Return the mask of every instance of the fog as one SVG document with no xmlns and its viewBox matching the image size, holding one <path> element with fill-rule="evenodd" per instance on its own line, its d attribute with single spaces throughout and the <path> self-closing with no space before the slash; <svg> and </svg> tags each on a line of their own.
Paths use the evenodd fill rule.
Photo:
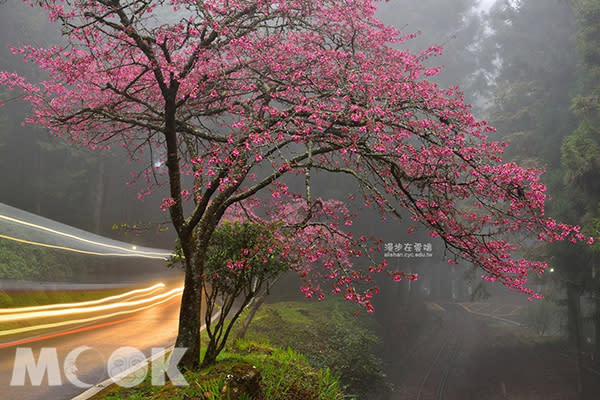
<svg viewBox="0 0 600 400">
<path fill-rule="evenodd" d="M 377 280 L 378 293 L 373 299 L 377 341 L 372 350 L 386 383 L 370 389 L 368 381 L 362 382 L 371 399 L 600 399 L 600 245 L 538 242 L 535 234 L 520 238 L 519 256 L 539 259 L 550 264 L 545 273 L 531 276 L 527 286 L 545 298 L 530 300 L 527 295 L 481 279 L 482 269 L 468 262 L 448 263 L 455 257 L 441 239 L 430 236 L 428 229 L 412 222 L 408 212 L 400 219 L 382 219 L 379 212 L 364 207 L 356 181 L 342 177 L 333 181 L 324 173 L 312 173 L 313 198 L 332 197 L 346 202 L 356 216 L 350 229 L 355 238 L 364 235 L 380 238 L 380 252 L 371 256 L 376 261 L 386 260 L 390 269 L 418 275 L 418 279 L 397 282 L 381 273 Z M 442 87 L 459 85 L 476 118 L 489 121 L 498 131 L 489 134 L 490 140 L 510 142 L 503 160 L 546 171 L 542 176 L 549 199 L 545 213 L 555 219 L 580 226 L 585 235 L 600 237 L 600 1 L 522 0 L 395 0 L 378 3 L 378 18 L 408 34 L 419 32 L 415 38 L 396 46 L 417 52 L 435 44 L 443 47 L 443 54 L 427 60 L 427 66 L 443 66 L 441 74 L 430 78 Z M 156 154 L 144 153 L 139 161 L 130 160 L 125 150 L 116 145 L 110 150 L 94 151 L 48 134 L 45 128 L 23 123 L 30 110 L 15 92 L 0 86 L 0 238 L 0 290 L 9 282 L 136 283 L 179 277 L 179 270 L 167 269 L 165 259 L 172 255 L 176 237 L 168 213 L 160 209 L 162 199 L 168 196 L 168 187 L 154 187 L 149 194 L 143 168 L 156 162 Z M 17 0 L 0 1 L 0 71 L 16 71 L 34 81 L 44 74 L 7 47 L 21 44 L 52 45 L 62 42 L 59 26 L 48 22 L 44 13 Z M 22 252 L 22 246 L 34 245 L 74 250 L 78 255 L 41 256 L 37 259 L 58 260 L 64 267 L 40 272 Z M 269 292 L 267 304 L 304 299 L 296 272 L 285 275 Z M 292 189 L 303 186 L 304 175 L 284 180 Z M 370 263 L 364 254 L 356 263 Z M 142 259 L 148 253 L 158 260 Z"/>
</svg>

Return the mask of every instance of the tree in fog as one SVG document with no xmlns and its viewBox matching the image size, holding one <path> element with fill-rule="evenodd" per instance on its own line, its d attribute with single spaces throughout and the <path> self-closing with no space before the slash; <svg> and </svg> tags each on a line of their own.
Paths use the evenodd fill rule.
<svg viewBox="0 0 600 400">
<path fill-rule="evenodd" d="M 585 209 L 585 200 L 565 177 L 564 156 L 561 151 L 561 144 L 576 127 L 576 120 L 571 110 L 571 95 L 577 84 L 577 59 L 574 37 L 576 26 L 573 10 L 567 2 L 541 3 L 537 1 L 529 0 L 513 4 L 498 2 L 490 12 L 490 26 L 493 32 L 485 42 L 483 47 L 491 56 L 483 57 L 491 60 L 496 59 L 496 67 L 491 62 L 488 68 L 496 74 L 496 88 L 493 105 L 489 109 L 492 121 L 506 139 L 512 142 L 507 157 L 516 161 L 545 168 L 546 172 L 543 178 L 553 199 L 547 210 L 550 215 L 572 223 L 582 223 L 580 210 Z M 581 257 L 582 251 L 577 247 L 552 244 L 545 247 L 543 252 L 552 258 L 555 271 L 552 277 L 560 287 L 567 289 L 567 308 L 569 337 L 575 338 L 575 328 L 578 317 L 579 289 L 586 267 Z M 547 22 L 543 24 L 535 23 L 541 19 Z"/>
<path fill-rule="evenodd" d="M 352 224 L 352 214 L 340 204 L 312 196 L 311 173 L 349 176 L 361 186 L 360 201 L 387 216 L 411 215 L 412 222 L 426 225 L 432 236 L 442 238 L 449 253 L 480 266 L 486 279 L 535 295 L 525 286 L 528 272 L 541 273 L 547 266 L 542 262 L 518 258 L 511 253 L 519 245 L 518 233 L 533 234 L 539 241 L 586 240 L 577 228 L 557 222 L 544 216 L 545 188 L 536 169 L 525 169 L 500 159 L 505 145 L 486 139 L 493 129 L 472 116 L 457 86 L 445 89 L 427 80 L 441 70 L 422 63 L 442 51 L 437 45 L 416 53 L 396 48 L 411 37 L 381 23 L 374 17 L 375 3 L 367 0 L 302 0 L 258 1 L 124 0 L 68 1 L 41 0 L 51 19 L 59 21 L 68 46 L 44 49 L 26 45 L 14 51 L 47 71 L 49 78 L 38 85 L 10 72 L 0 72 L 0 83 L 20 90 L 35 111 L 29 121 L 46 127 L 53 133 L 94 148 L 105 148 L 114 142 L 128 149 L 134 159 L 143 151 L 151 153 L 146 172 L 149 188 L 167 183 L 171 195 L 160 206 L 169 212 L 185 261 L 185 281 L 176 346 L 189 348 L 181 364 L 192 369 L 199 365 L 201 289 L 205 275 L 205 258 L 214 231 L 232 208 L 249 219 L 267 218 L 284 221 L 279 227 L 296 239 L 294 253 L 302 257 L 296 268 L 304 280 L 302 289 L 307 296 L 322 296 L 327 291 L 341 292 L 346 298 L 370 308 L 370 297 L 377 291 L 372 274 L 386 270 L 385 260 L 361 267 L 351 265 L 350 258 L 378 250 L 366 237 L 354 238 L 342 229 Z M 404 277 L 399 271 L 387 271 L 397 281 Z"/>
<path fill-rule="evenodd" d="M 528 0 L 513 4 L 498 2 L 490 14 L 491 34 L 482 47 L 488 53 L 482 58 L 497 61 L 495 67 L 492 62 L 487 68 L 496 74 L 495 102 L 490 108 L 492 122 L 513 145 L 509 147 L 509 158 L 545 168 L 544 182 L 548 184 L 553 201 L 548 208 L 548 214 L 571 223 L 582 224 L 584 233 L 598 237 L 598 130 L 597 82 L 598 74 L 598 31 L 600 24 L 597 1 L 543 2 Z M 576 247 L 554 244 L 543 249 L 552 260 L 555 271 L 550 278 L 566 291 L 568 337 L 578 346 L 577 355 L 581 354 L 581 296 L 586 290 L 597 299 L 598 278 L 595 270 L 597 245 Z M 600 323 L 596 312 L 596 335 L 600 334 Z"/>
<path fill-rule="evenodd" d="M 71 145 L 60 139 L 48 135 L 38 127 L 22 124 L 27 115 L 29 108 L 21 102 L 11 102 L 15 94 L 2 88 L 0 92 L 0 101 L 7 104 L 0 111 L 0 170 L 7 171 L 0 182 L 1 201 L 8 204 L 97 233 L 107 234 L 110 228 L 109 217 L 120 222 L 128 216 L 130 207 L 123 207 L 116 211 L 118 215 L 111 215 L 104 200 L 107 193 L 123 193 L 123 179 L 114 179 L 118 167 L 104 162 L 104 158 L 114 158 L 116 154 L 101 153 Z M 7 45 L 31 41 L 46 45 L 60 40 L 60 31 L 55 24 L 49 22 L 43 10 L 35 10 L 19 1 L 0 2 L 0 69 L 14 70 L 32 80 L 39 80 L 46 75 L 34 65 L 26 64 L 12 55 Z M 135 210 L 144 209 L 139 203 Z M 127 158 L 121 153 L 121 162 Z"/>
<path fill-rule="evenodd" d="M 560 178 L 555 178 L 561 167 L 560 142 L 573 129 L 574 119 L 569 111 L 570 101 L 569 94 L 575 83 L 575 51 L 572 36 L 574 32 L 573 14 L 568 5 L 563 2 L 554 1 L 543 3 L 536 1 L 521 1 L 517 7 L 505 2 L 497 2 L 490 12 L 488 22 L 491 33 L 480 43 L 481 53 L 479 57 L 489 74 L 494 77 L 491 96 L 490 118 L 502 137 L 512 144 L 507 150 L 507 156 L 520 163 L 548 169 L 543 180 L 553 188 L 560 189 Z"/>
<path fill-rule="evenodd" d="M 565 167 L 565 176 L 573 191 L 579 197 L 579 220 L 588 234 L 596 236 L 600 235 L 600 117 L 600 49 L 598 45 L 600 38 L 600 1 L 596 0 L 571 1 L 576 15 L 577 29 L 575 37 L 578 58 L 578 84 L 572 100 L 572 108 L 577 120 L 577 125 L 572 134 L 565 138 L 562 145 L 562 160 Z M 577 254 L 578 274 L 571 282 L 572 290 L 580 294 L 584 291 L 588 292 L 594 300 L 595 310 L 592 317 L 595 334 L 595 355 L 600 357 L 600 275 L 597 270 L 600 247 L 596 244 L 590 248 L 584 249 Z M 579 317 L 579 297 L 572 307 Z M 572 329 L 571 336 L 579 338 L 582 332 Z"/>
<path fill-rule="evenodd" d="M 480 0 L 457 0 L 450 2 L 441 2 L 437 0 L 405 0 L 401 1 L 381 2 L 378 14 L 384 23 L 400 27 L 409 32 L 421 32 L 416 38 L 406 45 L 416 52 L 433 44 L 443 47 L 444 53 L 433 61 L 444 65 L 443 73 L 435 77 L 435 81 L 446 86 L 460 84 L 462 89 L 470 91 L 464 94 L 469 102 L 473 102 L 476 94 L 471 88 L 485 86 L 485 70 L 481 68 L 487 64 L 487 59 L 479 56 L 481 50 L 478 45 L 486 26 L 486 21 L 475 10 Z"/>
</svg>

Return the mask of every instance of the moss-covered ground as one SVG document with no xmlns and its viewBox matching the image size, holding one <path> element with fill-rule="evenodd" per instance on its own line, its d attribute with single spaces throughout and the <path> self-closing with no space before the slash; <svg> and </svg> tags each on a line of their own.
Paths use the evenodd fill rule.
<svg viewBox="0 0 600 400">
<path fill-rule="evenodd" d="M 170 384 L 162 386 L 152 386 L 149 376 L 144 382 L 132 388 L 114 387 L 92 398 L 107 400 L 125 399 L 136 400 L 201 400 L 224 399 L 228 397 L 223 391 L 227 377 L 235 366 L 244 365 L 256 367 L 262 376 L 261 395 L 257 398 L 242 393 L 239 399 L 254 398 L 274 400 L 308 400 L 312 399 L 327 400 L 335 400 L 344 398 L 338 380 L 327 370 L 317 370 L 309 365 L 305 357 L 290 349 L 285 350 L 275 347 L 250 341 L 237 341 L 236 345 L 221 353 L 217 364 L 197 372 L 186 372 L 184 376 L 189 386 L 174 386 Z"/>
<path fill-rule="evenodd" d="M 281 302 L 263 305 L 256 315 L 243 339 L 238 339 L 239 328 L 247 314 L 242 315 L 225 351 L 219 355 L 216 365 L 196 372 L 186 372 L 184 376 L 190 385 L 181 387 L 171 385 L 153 386 L 149 378 L 133 388 L 114 386 L 93 398 L 93 400 L 140 399 L 149 400 L 176 399 L 185 400 L 224 399 L 228 398 L 223 392 L 227 377 L 234 366 L 242 364 L 256 367 L 262 378 L 262 394 L 255 398 L 272 400 L 279 399 L 301 400 L 322 399 L 374 398 L 384 397 L 390 391 L 382 370 L 381 361 L 373 354 L 378 342 L 376 334 L 378 326 L 373 317 L 363 311 L 356 313 L 357 307 L 336 298 L 321 302 L 303 301 Z M 251 398 L 243 395 L 240 399 Z"/>
</svg>

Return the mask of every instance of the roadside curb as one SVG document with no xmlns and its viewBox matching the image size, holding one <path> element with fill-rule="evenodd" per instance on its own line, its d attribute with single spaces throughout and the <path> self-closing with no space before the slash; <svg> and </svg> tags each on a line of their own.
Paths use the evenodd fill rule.
<svg viewBox="0 0 600 400">
<path fill-rule="evenodd" d="M 91 387 L 82 393 L 70 399 L 71 400 L 87 400 L 107 389 L 129 375 L 143 368 L 149 367 L 150 364 L 155 360 L 164 356 L 176 347 L 172 344 L 171 346 L 149 357 L 135 365 L 120 373 L 117 376 L 109 378 Z M 213 322 L 221 315 L 221 311 L 219 311 L 211 318 L 211 322 Z M 200 331 L 202 331 L 206 328 L 205 324 L 201 326 Z"/>
<path fill-rule="evenodd" d="M 174 345 L 169 347 L 147 358 L 143 361 L 118 374 L 117 376 L 109 378 L 102 382 L 93 386 L 77 396 L 72 398 L 71 400 L 87 400 L 118 382 L 127 376 L 143 368 L 147 368 L 156 359 L 163 357 L 174 349 Z"/>
</svg>

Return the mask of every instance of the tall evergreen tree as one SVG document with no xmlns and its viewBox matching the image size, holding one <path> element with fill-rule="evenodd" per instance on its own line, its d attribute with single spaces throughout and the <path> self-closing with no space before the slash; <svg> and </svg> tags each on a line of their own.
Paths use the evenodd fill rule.
<svg viewBox="0 0 600 400">
<path fill-rule="evenodd" d="M 572 3 L 577 15 L 576 45 L 578 58 L 578 87 L 572 101 L 572 108 L 577 118 L 578 125 L 571 135 L 564 139 L 562 149 L 562 159 L 567 180 L 581 200 L 580 218 L 585 230 L 596 237 L 600 237 L 600 0 L 574 0 Z M 579 252 L 579 261 L 584 267 L 580 288 L 591 295 L 595 302 L 595 312 L 592 316 L 595 334 L 595 355 L 600 358 L 600 278 L 596 270 L 600 255 L 600 244 Z"/>
</svg>

